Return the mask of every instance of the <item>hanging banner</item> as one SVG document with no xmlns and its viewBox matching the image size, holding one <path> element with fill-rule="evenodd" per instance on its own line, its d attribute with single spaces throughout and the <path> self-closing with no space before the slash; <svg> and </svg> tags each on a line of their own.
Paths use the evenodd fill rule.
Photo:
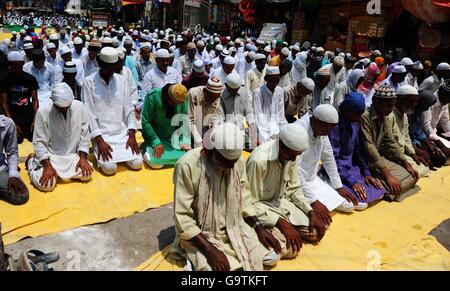
<svg viewBox="0 0 450 291">
<path fill-rule="evenodd" d="M 144 4 L 145 0 L 122 0 L 122 6 L 130 5 L 143 4 Z"/>
</svg>

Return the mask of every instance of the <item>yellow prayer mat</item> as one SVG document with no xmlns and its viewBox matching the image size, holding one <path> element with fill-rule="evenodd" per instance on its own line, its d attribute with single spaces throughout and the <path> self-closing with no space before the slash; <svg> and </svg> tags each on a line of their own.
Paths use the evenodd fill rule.
<svg viewBox="0 0 450 291">
<path fill-rule="evenodd" d="M 26 140 L 19 147 L 19 156 L 22 161 L 19 165 L 21 169 L 20 175 L 30 191 L 30 199 L 26 204 L 19 206 L 14 206 L 0 200 L 0 220 L 2 224 L 3 238 L 5 244 L 10 244 L 27 237 L 33 237 L 60 232 L 66 230 L 86 225 L 105 222 L 117 218 L 127 217 L 137 212 L 141 212 L 151 208 L 155 208 L 173 202 L 173 184 L 172 179 L 173 167 L 168 167 L 158 170 L 152 170 L 146 165 L 139 171 L 130 170 L 125 164 L 119 164 L 118 171 L 115 176 L 106 176 L 100 173 L 99 169 L 95 168 L 92 180 L 86 183 L 78 181 L 67 183 L 58 183 L 54 191 L 47 193 L 41 192 L 32 186 L 23 161 L 33 150 L 32 144 Z M 136 138 L 139 144 L 143 141 L 141 134 L 137 133 Z M 244 158 L 248 157 L 250 153 L 244 152 Z M 93 161 L 92 153 L 88 158 Z"/>
<path fill-rule="evenodd" d="M 430 177 L 421 179 L 418 184 L 421 189 L 418 194 L 410 197 L 400 203 L 381 201 L 364 211 L 351 214 L 342 214 L 338 213 L 333 216 L 333 222 L 322 241 L 317 245 L 303 245 L 300 254 L 295 260 L 281 260 L 273 270 L 279 271 L 284 270 L 446 270 L 450 270 L 450 253 L 433 237 L 427 234 L 434 228 L 450 216 L 450 166 L 431 173 Z M 182 270 L 185 262 L 172 260 L 168 257 L 170 245 L 154 255 L 135 269 L 141 271 L 156 271 Z"/>
</svg>

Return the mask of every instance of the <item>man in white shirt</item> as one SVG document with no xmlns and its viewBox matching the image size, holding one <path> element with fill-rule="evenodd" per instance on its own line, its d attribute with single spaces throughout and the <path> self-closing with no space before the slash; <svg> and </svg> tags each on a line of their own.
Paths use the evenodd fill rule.
<svg viewBox="0 0 450 291">
<path fill-rule="evenodd" d="M 255 63 L 254 63 L 257 54 L 254 52 L 245 52 L 247 53 L 243 53 L 243 55 L 238 61 L 236 65 L 236 70 L 238 74 L 244 78 L 244 84 L 246 80 L 246 78 L 245 77 L 248 71 L 255 67 Z"/>
<path fill-rule="evenodd" d="M 447 63 L 440 63 L 436 68 L 435 74 L 432 75 L 425 79 L 421 84 L 418 91 L 422 91 L 427 90 L 436 93 L 443 81 L 450 78 L 450 65 Z"/>
<path fill-rule="evenodd" d="M 91 75 L 85 79 L 81 96 L 82 100 L 86 107 L 88 114 L 90 126 L 90 131 L 94 146 L 94 151 L 98 165 L 105 175 L 112 175 L 116 173 L 117 169 L 117 163 L 122 162 L 126 162 L 131 169 L 137 170 L 141 169 L 143 162 L 139 147 L 136 140 L 135 135 L 137 127 L 137 123 L 131 99 L 127 95 L 127 87 L 124 79 L 121 75 L 115 74 L 119 60 L 117 50 L 110 47 L 106 47 L 101 50 L 98 60 L 100 68 L 99 72 Z"/>
<path fill-rule="evenodd" d="M 209 59 L 209 55 L 205 48 L 205 44 L 204 41 L 201 40 L 197 42 L 196 47 L 197 51 L 196 54 L 196 58 L 202 60 L 203 62 L 207 59 Z"/>
<path fill-rule="evenodd" d="M 88 54 L 85 55 L 82 59 L 83 66 L 85 74 L 86 77 L 92 74 L 97 72 L 99 68 L 97 61 L 97 56 L 101 49 L 101 45 L 99 41 L 95 39 L 89 43 L 88 50 Z"/>
<path fill-rule="evenodd" d="M 406 84 L 406 79 L 407 71 L 404 65 L 399 65 L 394 67 L 391 75 L 383 81 L 380 85 L 389 86 L 393 88 L 395 89 L 393 90 L 398 90 L 398 88 Z"/>
<path fill-rule="evenodd" d="M 140 99 L 143 101 L 146 95 L 151 89 L 156 88 L 161 88 L 165 85 L 169 83 L 174 84 L 181 84 L 182 80 L 182 76 L 173 68 L 169 66 L 169 61 L 170 53 L 165 49 L 159 49 L 156 53 L 155 57 L 156 61 L 156 66 L 147 73 L 145 75 L 143 80 L 141 90 L 142 88 Z"/>
<path fill-rule="evenodd" d="M 450 79 L 448 79 L 440 86 L 436 95 L 438 96 L 436 103 L 429 108 L 429 110 L 424 113 L 424 131 L 427 136 L 432 140 L 440 142 L 448 149 L 450 149 L 450 131 L 449 110 L 448 105 L 450 102 Z M 439 124 L 443 132 L 440 137 L 437 133 L 437 128 Z"/>
<path fill-rule="evenodd" d="M 280 128 L 287 124 L 284 111 L 284 90 L 280 87 L 278 85 L 280 78 L 280 72 L 278 67 L 266 67 L 266 74 L 265 78 L 266 84 L 253 91 L 253 107 L 256 120 L 256 124 L 258 131 L 258 144 L 261 144 L 270 140 L 271 139 L 276 139 L 280 131 Z"/>
<path fill-rule="evenodd" d="M 81 86 L 83 85 L 83 81 L 85 77 L 84 69 L 82 61 L 78 59 L 73 59 L 72 56 L 71 49 L 66 46 L 63 46 L 60 50 L 61 59 L 58 64 L 61 71 L 64 69 L 64 64 L 67 62 L 72 62 L 76 65 L 77 69 L 77 73 L 76 78 L 78 85 Z"/>
<path fill-rule="evenodd" d="M 316 72 L 316 76 L 314 82 L 315 82 L 315 86 L 312 99 L 309 103 L 308 106 L 313 110 L 318 106 L 322 104 L 333 104 L 334 91 L 330 90 L 328 85 L 331 79 L 331 73 L 329 67 L 324 66 Z"/>
<path fill-rule="evenodd" d="M 211 71 L 210 76 L 212 77 L 216 76 L 217 77 L 223 82 L 229 74 L 233 73 L 237 73 L 235 69 L 235 63 L 236 65 L 235 58 L 234 58 L 230 56 L 226 56 L 223 62 L 223 65 Z M 244 83 L 244 82 L 241 76 L 241 85 L 245 84 Z"/>
<path fill-rule="evenodd" d="M 88 55 L 88 50 L 86 49 L 83 41 L 80 37 L 76 37 L 73 42 L 74 43 L 74 47 L 72 50 L 72 58 L 81 60 L 87 53 Z"/>
<path fill-rule="evenodd" d="M 191 42 L 187 44 L 187 50 L 186 54 L 182 56 L 179 60 L 182 72 L 182 76 L 183 78 L 190 74 L 192 71 L 192 66 L 194 62 L 197 58 L 196 53 L 197 53 L 197 49 L 194 43 L 192 42 Z"/>
<path fill-rule="evenodd" d="M 330 81 L 327 86 L 327 87 L 330 92 L 334 92 L 334 90 L 337 84 L 339 84 L 345 80 L 345 71 L 344 67 L 345 63 L 344 58 L 340 56 L 336 56 L 338 57 L 335 57 L 332 64 L 329 64 L 322 67 L 329 69 L 330 73 Z"/>
<path fill-rule="evenodd" d="M 344 212 L 352 212 L 356 205 L 358 210 L 362 210 L 367 208 L 367 203 L 358 202 L 351 193 L 345 190 L 342 184 L 337 168 L 333 152 L 328 136 L 329 132 L 337 125 L 339 118 L 337 111 L 331 104 L 322 104 L 315 108 L 312 116 L 307 114 L 295 122 L 305 128 L 308 133 L 309 139 L 309 148 L 297 161 L 297 166 L 300 183 L 303 189 L 304 194 L 309 200 L 313 209 L 318 212 L 326 226 L 331 223 L 330 211 L 336 210 Z M 330 181 L 329 184 L 318 176 L 320 161 L 322 161 L 323 166 Z"/>
<path fill-rule="evenodd" d="M 245 80 L 245 85 L 247 92 L 248 99 L 249 99 L 252 104 L 253 101 L 253 97 L 252 95 L 254 90 L 264 85 L 265 81 L 264 79 L 265 77 L 265 70 L 267 62 L 267 57 L 263 54 L 257 54 L 255 58 L 255 63 L 256 67 L 247 72 L 245 76 L 246 82 Z"/>
</svg>

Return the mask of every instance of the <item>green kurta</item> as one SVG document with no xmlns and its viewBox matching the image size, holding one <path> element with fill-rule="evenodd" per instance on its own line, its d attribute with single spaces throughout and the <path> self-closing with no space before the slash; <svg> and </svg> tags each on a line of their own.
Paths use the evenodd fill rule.
<svg viewBox="0 0 450 291">
<path fill-rule="evenodd" d="M 294 225 L 299 226 L 309 226 L 309 220 L 307 215 L 312 209 L 308 201 L 304 195 L 299 182 L 296 167 L 296 163 L 292 161 L 288 161 L 283 164 L 278 160 L 278 143 L 275 139 L 256 148 L 247 161 L 247 172 L 250 188 L 257 213 L 258 218 L 265 226 L 274 227 L 280 217 L 287 219 Z"/>
<path fill-rule="evenodd" d="M 141 115 L 142 119 L 142 128 L 144 140 L 142 147 L 143 154 L 148 152 L 150 156 L 150 163 L 164 165 L 174 165 L 179 158 L 186 152 L 180 149 L 180 144 L 191 145 L 189 128 L 188 105 L 188 100 L 183 103 L 176 106 L 174 110 L 174 115 L 168 117 L 167 110 L 167 105 L 162 95 L 162 88 L 155 88 L 149 92 L 145 100 Z M 165 151 L 160 159 L 153 156 L 153 148 L 160 144 L 164 145 Z"/>
</svg>

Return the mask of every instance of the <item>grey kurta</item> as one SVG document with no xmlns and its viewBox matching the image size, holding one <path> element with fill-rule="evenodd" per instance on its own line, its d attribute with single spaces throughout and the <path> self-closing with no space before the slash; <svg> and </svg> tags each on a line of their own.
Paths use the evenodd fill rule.
<svg viewBox="0 0 450 291">
<path fill-rule="evenodd" d="M 201 201 L 206 199 L 200 196 L 205 192 L 201 189 L 205 173 L 201 173 L 204 169 L 203 160 L 201 156 L 201 147 L 190 151 L 180 158 L 175 166 L 174 175 L 174 218 L 177 236 L 171 251 L 174 257 L 187 256 L 197 270 L 210 270 L 206 257 L 189 241 L 200 233 L 226 255 L 232 270 L 238 269 L 243 267 L 242 261 L 238 259 L 243 250 L 236 251 L 227 226 L 229 214 L 227 191 L 230 186 L 225 178 L 226 172 L 213 169 L 211 173 L 206 174 L 214 177 L 210 185 L 213 190 L 213 195 L 209 210 L 201 209 Z M 240 180 L 240 192 L 235 195 L 241 195 L 237 207 L 239 208 L 237 220 L 240 227 L 239 235 L 251 239 L 252 243 L 245 246 L 251 251 L 256 251 L 261 259 L 261 265 L 257 268 L 262 268 L 262 258 L 268 251 L 259 243 L 255 233 L 244 221 L 243 217 L 255 216 L 255 211 L 252 205 L 251 197 L 247 184 L 244 161 L 242 157 L 235 165 L 235 170 Z M 212 226 L 217 230 L 213 233 L 208 228 Z M 200 212 L 205 212 L 206 216 L 202 217 Z"/>
<path fill-rule="evenodd" d="M 301 188 L 298 178 L 295 161 L 289 161 L 281 163 L 278 158 L 278 140 L 272 140 L 255 148 L 247 162 L 247 174 L 254 203 L 257 213 L 258 218 L 265 226 L 274 227 L 280 217 L 287 219 L 294 225 L 299 226 L 309 226 L 309 220 L 307 215 L 312 209 Z"/>
<path fill-rule="evenodd" d="M 81 169 L 76 170 L 76 165 L 79 160 L 79 152 L 89 153 L 90 140 L 88 116 L 85 107 L 80 101 L 75 100 L 67 111 L 66 120 L 63 116 L 52 104 L 46 104 L 38 109 L 36 117 L 33 138 L 33 145 L 36 157 L 29 161 L 29 174 L 32 181 L 39 188 L 39 179 L 41 178 L 43 169 L 41 163 L 44 160 L 50 158 L 50 162 L 57 173 L 58 177 L 64 180 L 75 178 L 82 178 L 82 174 Z"/>
</svg>

